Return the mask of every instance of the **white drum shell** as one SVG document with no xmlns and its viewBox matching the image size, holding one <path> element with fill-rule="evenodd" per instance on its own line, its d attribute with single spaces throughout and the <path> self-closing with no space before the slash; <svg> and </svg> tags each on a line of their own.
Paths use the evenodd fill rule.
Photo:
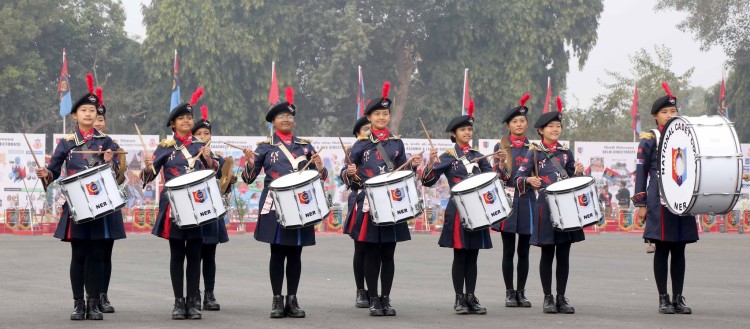
<svg viewBox="0 0 750 329">
<path fill-rule="evenodd" d="M 397 224 L 413 218 L 421 214 L 423 210 L 423 206 L 419 191 L 417 187 L 414 173 L 411 171 L 398 171 L 391 174 L 382 174 L 371 178 L 364 182 L 366 196 L 368 201 L 373 222 L 378 226 L 384 226 Z"/>
<path fill-rule="evenodd" d="M 63 193 L 67 200 L 71 215 L 75 224 L 80 224 L 98 219 L 117 211 L 125 205 L 124 197 L 120 192 L 116 183 L 115 176 L 110 164 L 105 164 L 92 168 L 88 169 L 66 178 L 60 181 Z"/>
<path fill-rule="evenodd" d="M 226 209 L 221 199 L 221 195 L 215 173 L 211 170 L 200 170 L 177 177 L 171 180 L 165 184 L 166 193 L 171 207 L 171 213 L 174 219 L 175 224 L 184 229 L 195 227 L 213 222 L 217 220 L 226 213 Z"/>
<path fill-rule="evenodd" d="M 706 116 L 694 117 L 680 116 L 671 119 L 665 126 L 659 146 L 659 151 L 661 167 L 659 171 L 660 192 L 669 211 L 678 215 L 717 214 L 727 213 L 733 209 L 740 195 L 742 170 L 743 170 L 741 149 L 733 124 L 722 116 Z M 673 154 L 679 154 L 678 160 L 673 162 Z"/>
<path fill-rule="evenodd" d="M 587 176 L 582 176 L 578 177 L 574 177 L 551 184 L 544 191 L 550 212 L 552 225 L 555 230 L 562 231 L 571 231 L 578 230 L 597 223 L 601 220 L 603 214 L 594 183 L 594 179 Z"/>
<path fill-rule="evenodd" d="M 471 177 L 453 186 L 451 193 L 455 204 L 461 217 L 461 221 L 464 229 L 471 231 L 486 229 L 493 225 L 506 219 L 510 214 L 512 210 L 503 185 L 495 173 L 483 173 Z"/>
<path fill-rule="evenodd" d="M 281 226 L 287 229 L 294 229 L 314 225 L 322 221 L 330 212 L 330 206 L 324 190 L 322 181 L 317 171 L 313 170 L 307 170 L 300 172 L 293 172 L 278 178 L 271 183 L 269 187 L 269 197 L 273 198 L 276 212 L 277 220 Z"/>
</svg>

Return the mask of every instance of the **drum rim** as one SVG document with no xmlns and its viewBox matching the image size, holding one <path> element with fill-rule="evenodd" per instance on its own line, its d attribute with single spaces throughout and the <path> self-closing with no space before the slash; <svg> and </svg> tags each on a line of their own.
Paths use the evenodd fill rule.
<svg viewBox="0 0 750 329">
<path fill-rule="evenodd" d="M 396 171 L 393 172 L 380 174 L 376 176 L 370 178 L 364 182 L 364 186 L 367 187 L 379 187 L 394 183 L 395 182 L 399 182 L 410 178 L 415 177 L 415 173 L 413 171 L 409 170 L 399 170 L 398 172 L 408 172 L 409 174 L 397 180 L 395 179 L 387 181 L 376 183 L 369 183 L 367 182 L 377 177 L 384 175 L 388 175 L 396 172 Z"/>
<path fill-rule="evenodd" d="M 491 174 L 495 176 L 495 178 L 499 180 L 499 176 L 497 173 L 491 172 L 487 172 L 485 173 L 481 173 L 477 175 L 472 176 L 461 182 L 456 184 L 453 188 L 452 187 L 450 193 L 452 196 L 457 195 L 462 195 L 468 193 L 474 192 L 478 190 L 488 186 L 492 184 L 497 180 L 493 179 L 492 179 L 478 186 L 467 189 L 461 191 L 457 191 L 453 192 L 455 187 L 473 177 L 478 177 L 476 176 L 487 174 Z M 505 187 L 503 183 L 503 187 Z"/>
<path fill-rule="evenodd" d="M 583 187 L 587 187 L 593 185 L 597 181 L 593 178 L 595 177 L 587 176 L 576 176 L 566 179 L 560 180 L 551 184 L 544 189 L 545 194 L 564 194 L 579 190 Z M 562 190 L 551 191 L 550 192 L 549 187 L 557 183 L 565 181 L 572 178 L 588 178 L 589 182 L 584 185 L 580 185 Z"/>
<path fill-rule="evenodd" d="M 301 187 L 310 184 L 316 180 L 320 180 L 321 178 L 320 174 L 315 170 L 305 170 L 305 171 L 289 173 L 273 180 L 269 185 L 269 189 L 276 191 L 285 191 Z M 297 183 L 293 185 L 281 187 L 274 187 L 273 184 L 276 180 L 289 175 L 297 173 L 298 174 L 302 172 L 307 172 L 309 171 L 315 171 L 316 175 L 310 179 L 300 183 Z"/>
<path fill-rule="evenodd" d="M 180 185 L 172 186 L 168 186 L 168 183 L 172 181 L 177 178 L 184 176 L 185 174 L 175 177 L 169 181 L 164 183 L 164 189 L 169 190 L 167 191 L 182 189 L 187 188 L 198 185 L 204 183 L 211 178 L 216 176 L 216 173 L 211 170 L 207 169 L 205 170 L 196 171 L 194 172 L 206 171 L 210 171 L 211 173 L 207 176 L 204 178 L 200 180 Z"/>
<path fill-rule="evenodd" d="M 60 180 L 60 184 L 66 184 L 76 180 L 86 178 L 103 171 L 102 169 L 107 168 L 111 169 L 112 167 L 110 163 L 104 163 L 106 164 L 99 165 L 85 170 L 81 172 L 75 174 L 71 176 L 66 177 Z M 88 170 L 90 172 L 83 173 Z"/>
</svg>

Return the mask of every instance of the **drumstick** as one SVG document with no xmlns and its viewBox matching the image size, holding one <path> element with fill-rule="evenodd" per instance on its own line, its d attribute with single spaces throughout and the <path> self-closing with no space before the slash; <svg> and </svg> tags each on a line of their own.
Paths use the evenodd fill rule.
<svg viewBox="0 0 750 329">
<path fill-rule="evenodd" d="M 222 142 L 226 145 L 233 148 L 244 151 L 246 148 L 241 147 L 237 145 L 232 144 L 227 142 Z M 258 153 L 254 152 L 252 152 L 256 155 L 260 155 Z"/>
<path fill-rule="evenodd" d="M 742 179 L 748 181 L 750 181 L 750 174 L 743 174 Z"/>
<path fill-rule="evenodd" d="M 146 145 L 144 141 L 141 133 L 137 125 L 138 124 L 134 124 L 136 131 L 142 145 L 144 153 L 144 158 L 149 156 L 148 153 Z M 152 163 L 151 168 L 153 173 L 156 174 L 158 174 L 157 173 Z"/>
<path fill-rule="evenodd" d="M 352 162 L 349 155 L 349 152 L 348 152 L 340 134 L 337 134 L 340 144 L 345 155 L 349 164 L 352 164 Z M 355 172 L 354 176 L 358 181 L 359 179 L 359 178 L 357 174 Z"/>
<path fill-rule="evenodd" d="M 422 151 L 417 154 L 411 157 L 411 159 L 403 164 L 390 173 L 389 173 L 387 177 L 389 177 L 396 172 L 401 170 L 402 169 L 408 164 L 412 161 L 411 160 L 417 157 L 421 157 L 421 155 L 425 152 L 423 151 Z"/>
<path fill-rule="evenodd" d="M 299 172 L 300 174 L 308 168 L 313 162 L 312 160 L 311 160 L 307 162 L 305 166 L 303 166 L 303 167 Z M 320 152 L 315 153 L 319 155 L 322 151 L 321 149 L 321 152 Z"/>
<path fill-rule="evenodd" d="M 424 132 L 429 143 L 431 148 L 434 149 L 434 146 L 431 139 L 429 134 L 420 116 L 419 120 Z M 440 163 L 440 161 L 439 156 L 436 161 L 436 162 Z"/>
<path fill-rule="evenodd" d="M 107 151 L 94 151 L 88 150 L 90 151 L 71 151 L 71 153 L 78 154 L 102 154 L 106 152 Z M 125 151 L 112 151 L 112 154 L 129 154 Z"/>
<path fill-rule="evenodd" d="M 490 157 L 491 157 L 498 154 L 502 152 L 502 150 L 500 150 L 491 154 L 482 156 L 474 159 L 470 162 L 473 163 L 475 163 L 482 160 L 483 159 Z"/>
<path fill-rule="evenodd" d="M 26 134 L 22 134 L 26 142 L 29 149 L 36 164 L 37 168 L 41 168 L 41 166 L 35 154 L 27 137 Z M 43 182 L 44 183 L 46 183 L 46 177 L 42 178 Z"/>
<path fill-rule="evenodd" d="M 202 152 L 200 152 L 191 158 L 193 161 L 197 160 L 197 158 L 201 156 Z M 208 142 L 202 147 L 201 148 L 209 146 L 211 143 L 211 141 Z"/>
</svg>

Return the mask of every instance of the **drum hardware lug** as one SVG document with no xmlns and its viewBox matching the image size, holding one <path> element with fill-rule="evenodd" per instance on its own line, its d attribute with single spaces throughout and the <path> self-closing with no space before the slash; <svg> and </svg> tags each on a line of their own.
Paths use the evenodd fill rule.
<svg viewBox="0 0 750 329">
<path fill-rule="evenodd" d="M 377 218 L 378 220 L 379 216 L 376 207 L 370 207 L 370 212 L 374 213 L 373 214 L 373 220 L 375 223 Z M 373 203 L 374 197 L 373 199 L 372 192 L 368 190 L 366 196 L 368 200 L 369 203 Z"/>
</svg>

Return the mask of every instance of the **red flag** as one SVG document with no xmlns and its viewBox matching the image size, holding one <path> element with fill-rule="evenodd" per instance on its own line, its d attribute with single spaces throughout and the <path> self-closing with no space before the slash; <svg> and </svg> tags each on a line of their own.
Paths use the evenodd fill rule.
<svg viewBox="0 0 750 329">
<path fill-rule="evenodd" d="M 275 70 L 275 62 L 272 62 L 272 79 L 270 88 L 269 93 L 268 102 L 272 105 L 276 104 L 279 100 L 279 96 L 278 83 Z"/>
<path fill-rule="evenodd" d="M 548 77 L 547 93 L 546 94 L 545 101 L 543 109 L 543 113 L 545 113 L 549 112 L 550 107 L 551 95 L 552 94 L 551 83 L 550 77 Z"/>
<path fill-rule="evenodd" d="M 719 115 L 726 117 L 728 117 L 728 113 L 725 100 L 725 82 L 723 76 L 720 88 L 719 101 L 717 111 Z"/>
<path fill-rule="evenodd" d="M 465 69 L 464 80 L 463 92 L 462 111 L 462 115 L 467 115 L 470 101 L 471 101 L 470 95 L 470 91 L 468 77 L 468 68 Z"/>
<path fill-rule="evenodd" d="M 640 134 L 641 130 L 640 119 L 638 112 L 638 97 L 639 93 L 638 91 L 637 84 L 636 82 L 635 88 L 632 106 L 631 111 L 632 123 L 632 127 L 633 131 L 637 134 Z"/>
</svg>

